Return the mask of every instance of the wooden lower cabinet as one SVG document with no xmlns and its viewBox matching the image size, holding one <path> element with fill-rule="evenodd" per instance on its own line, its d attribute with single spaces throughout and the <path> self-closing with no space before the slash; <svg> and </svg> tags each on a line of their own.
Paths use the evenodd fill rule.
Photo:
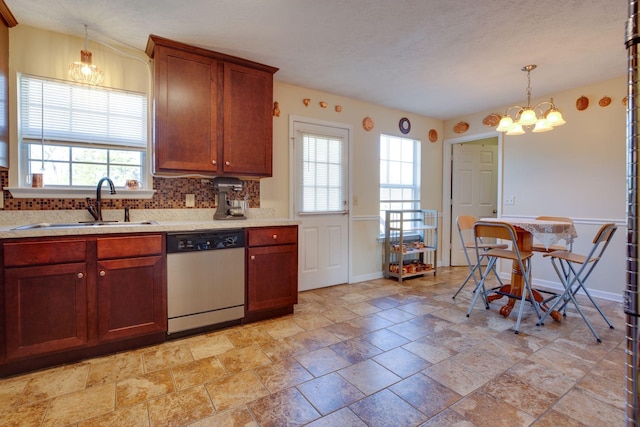
<svg viewBox="0 0 640 427">
<path fill-rule="evenodd" d="M 97 238 L 97 294 L 98 338 L 100 342 L 122 339 L 152 333 L 167 333 L 166 275 L 165 236 L 161 234 L 147 234 L 139 236 L 126 236 Z"/>
<path fill-rule="evenodd" d="M 246 262 L 247 266 L 246 283 L 246 298 L 245 323 L 285 314 L 293 313 L 293 306 L 298 302 L 298 261 L 297 226 L 283 226 L 281 227 L 273 227 L 251 228 L 247 229 L 247 251 Z"/>
<path fill-rule="evenodd" d="M 166 270 L 164 234 L 143 234 L 105 237 L 19 239 L 1 242 L 3 271 L 0 286 L 0 316 L 5 317 L 0 324 L 0 375 L 11 374 L 106 353 L 164 341 L 166 337 Z"/>
<path fill-rule="evenodd" d="M 98 317 L 98 341 L 115 340 L 155 332 L 166 332 L 166 297 L 163 285 L 163 258 L 158 256 L 127 259 L 122 259 L 102 261 L 98 262 L 98 305 L 97 309 Z"/>
<path fill-rule="evenodd" d="M 87 314 L 88 310 L 86 263 L 74 263 L 5 269 L 4 279 L 5 287 L 5 308 L 6 360 L 12 360 L 41 354 L 88 346 Z"/>
</svg>

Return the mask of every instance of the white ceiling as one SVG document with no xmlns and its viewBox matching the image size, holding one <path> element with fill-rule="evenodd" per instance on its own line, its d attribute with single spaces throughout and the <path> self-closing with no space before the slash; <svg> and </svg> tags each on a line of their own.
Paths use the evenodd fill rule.
<svg viewBox="0 0 640 427">
<path fill-rule="evenodd" d="M 526 101 L 526 74 L 519 70 L 526 64 L 537 64 L 539 68 L 531 73 L 533 98 L 546 97 L 567 89 L 625 75 L 627 63 L 624 32 L 628 14 L 628 0 L 301 0 L 5 0 L 18 23 L 84 37 L 84 24 L 88 24 L 90 38 L 119 43 L 143 50 L 151 34 L 241 57 L 280 68 L 275 76 L 276 80 L 358 99 L 443 120 Z"/>
</svg>

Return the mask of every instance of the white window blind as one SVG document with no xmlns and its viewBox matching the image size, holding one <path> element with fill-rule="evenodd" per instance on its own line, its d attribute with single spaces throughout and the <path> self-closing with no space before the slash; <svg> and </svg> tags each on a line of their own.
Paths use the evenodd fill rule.
<svg viewBox="0 0 640 427">
<path fill-rule="evenodd" d="M 345 196 L 346 180 L 346 141 L 340 137 L 303 132 L 299 132 L 297 136 L 298 146 L 296 151 L 298 174 L 299 179 L 297 183 L 297 213 L 330 213 L 345 212 L 347 208 Z"/>
<path fill-rule="evenodd" d="M 142 148 L 147 148 L 147 99 L 145 94 L 79 85 L 67 82 L 45 79 L 21 74 L 19 94 L 20 132 L 22 142 L 39 141 L 50 141 L 73 142 Z"/>
</svg>

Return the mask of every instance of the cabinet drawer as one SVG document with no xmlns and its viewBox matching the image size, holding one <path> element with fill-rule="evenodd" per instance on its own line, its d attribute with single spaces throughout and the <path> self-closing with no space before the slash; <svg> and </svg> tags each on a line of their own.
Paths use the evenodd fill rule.
<svg viewBox="0 0 640 427">
<path fill-rule="evenodd" d="M 249 247 L 276 245 L 297 243 L 297 226 L 285 226 L 283 227 L 275 227 L 253 228 L 247 230 L 248 244 Z"/>
<path fill-rule="evenodd" d="M 97 238 L 97 255 L 98 259 L 108 259 L 134 257 L 141 256 L 158 255 L 163 253 L 164 243 L 162 234 L 153 234 L 151 235 L 142 235 L 123 237 L 101 238 Z"/>
<path fill-rule="evenodd" d="M 4 251 L 4 267 L 12 267 L 40 265 L 64 263 L 79 262 L 85 262 L 87 256 L 86 249 L 86 241 L 82 239 L 59 240 L 11 243 L 6 243 L 3 245 Z"/>
</svg>

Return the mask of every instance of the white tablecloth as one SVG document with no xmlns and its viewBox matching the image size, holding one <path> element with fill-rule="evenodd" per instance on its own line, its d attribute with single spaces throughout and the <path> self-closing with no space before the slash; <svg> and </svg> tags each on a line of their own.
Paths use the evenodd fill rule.
<svg viewBox="0 0 640 427">
<path fill-rule="evenodd" d="M 504 222 L 523 229 L 531 233 L 535 239 L 542 243 L 547 249 L 561 240 L 565 240 L 568 245 L 577 237 L 577 233 L 573 224 L 568 222 L 528 219 L 495 218 L 482 218 L 481 221 Z"/>
</svg>

